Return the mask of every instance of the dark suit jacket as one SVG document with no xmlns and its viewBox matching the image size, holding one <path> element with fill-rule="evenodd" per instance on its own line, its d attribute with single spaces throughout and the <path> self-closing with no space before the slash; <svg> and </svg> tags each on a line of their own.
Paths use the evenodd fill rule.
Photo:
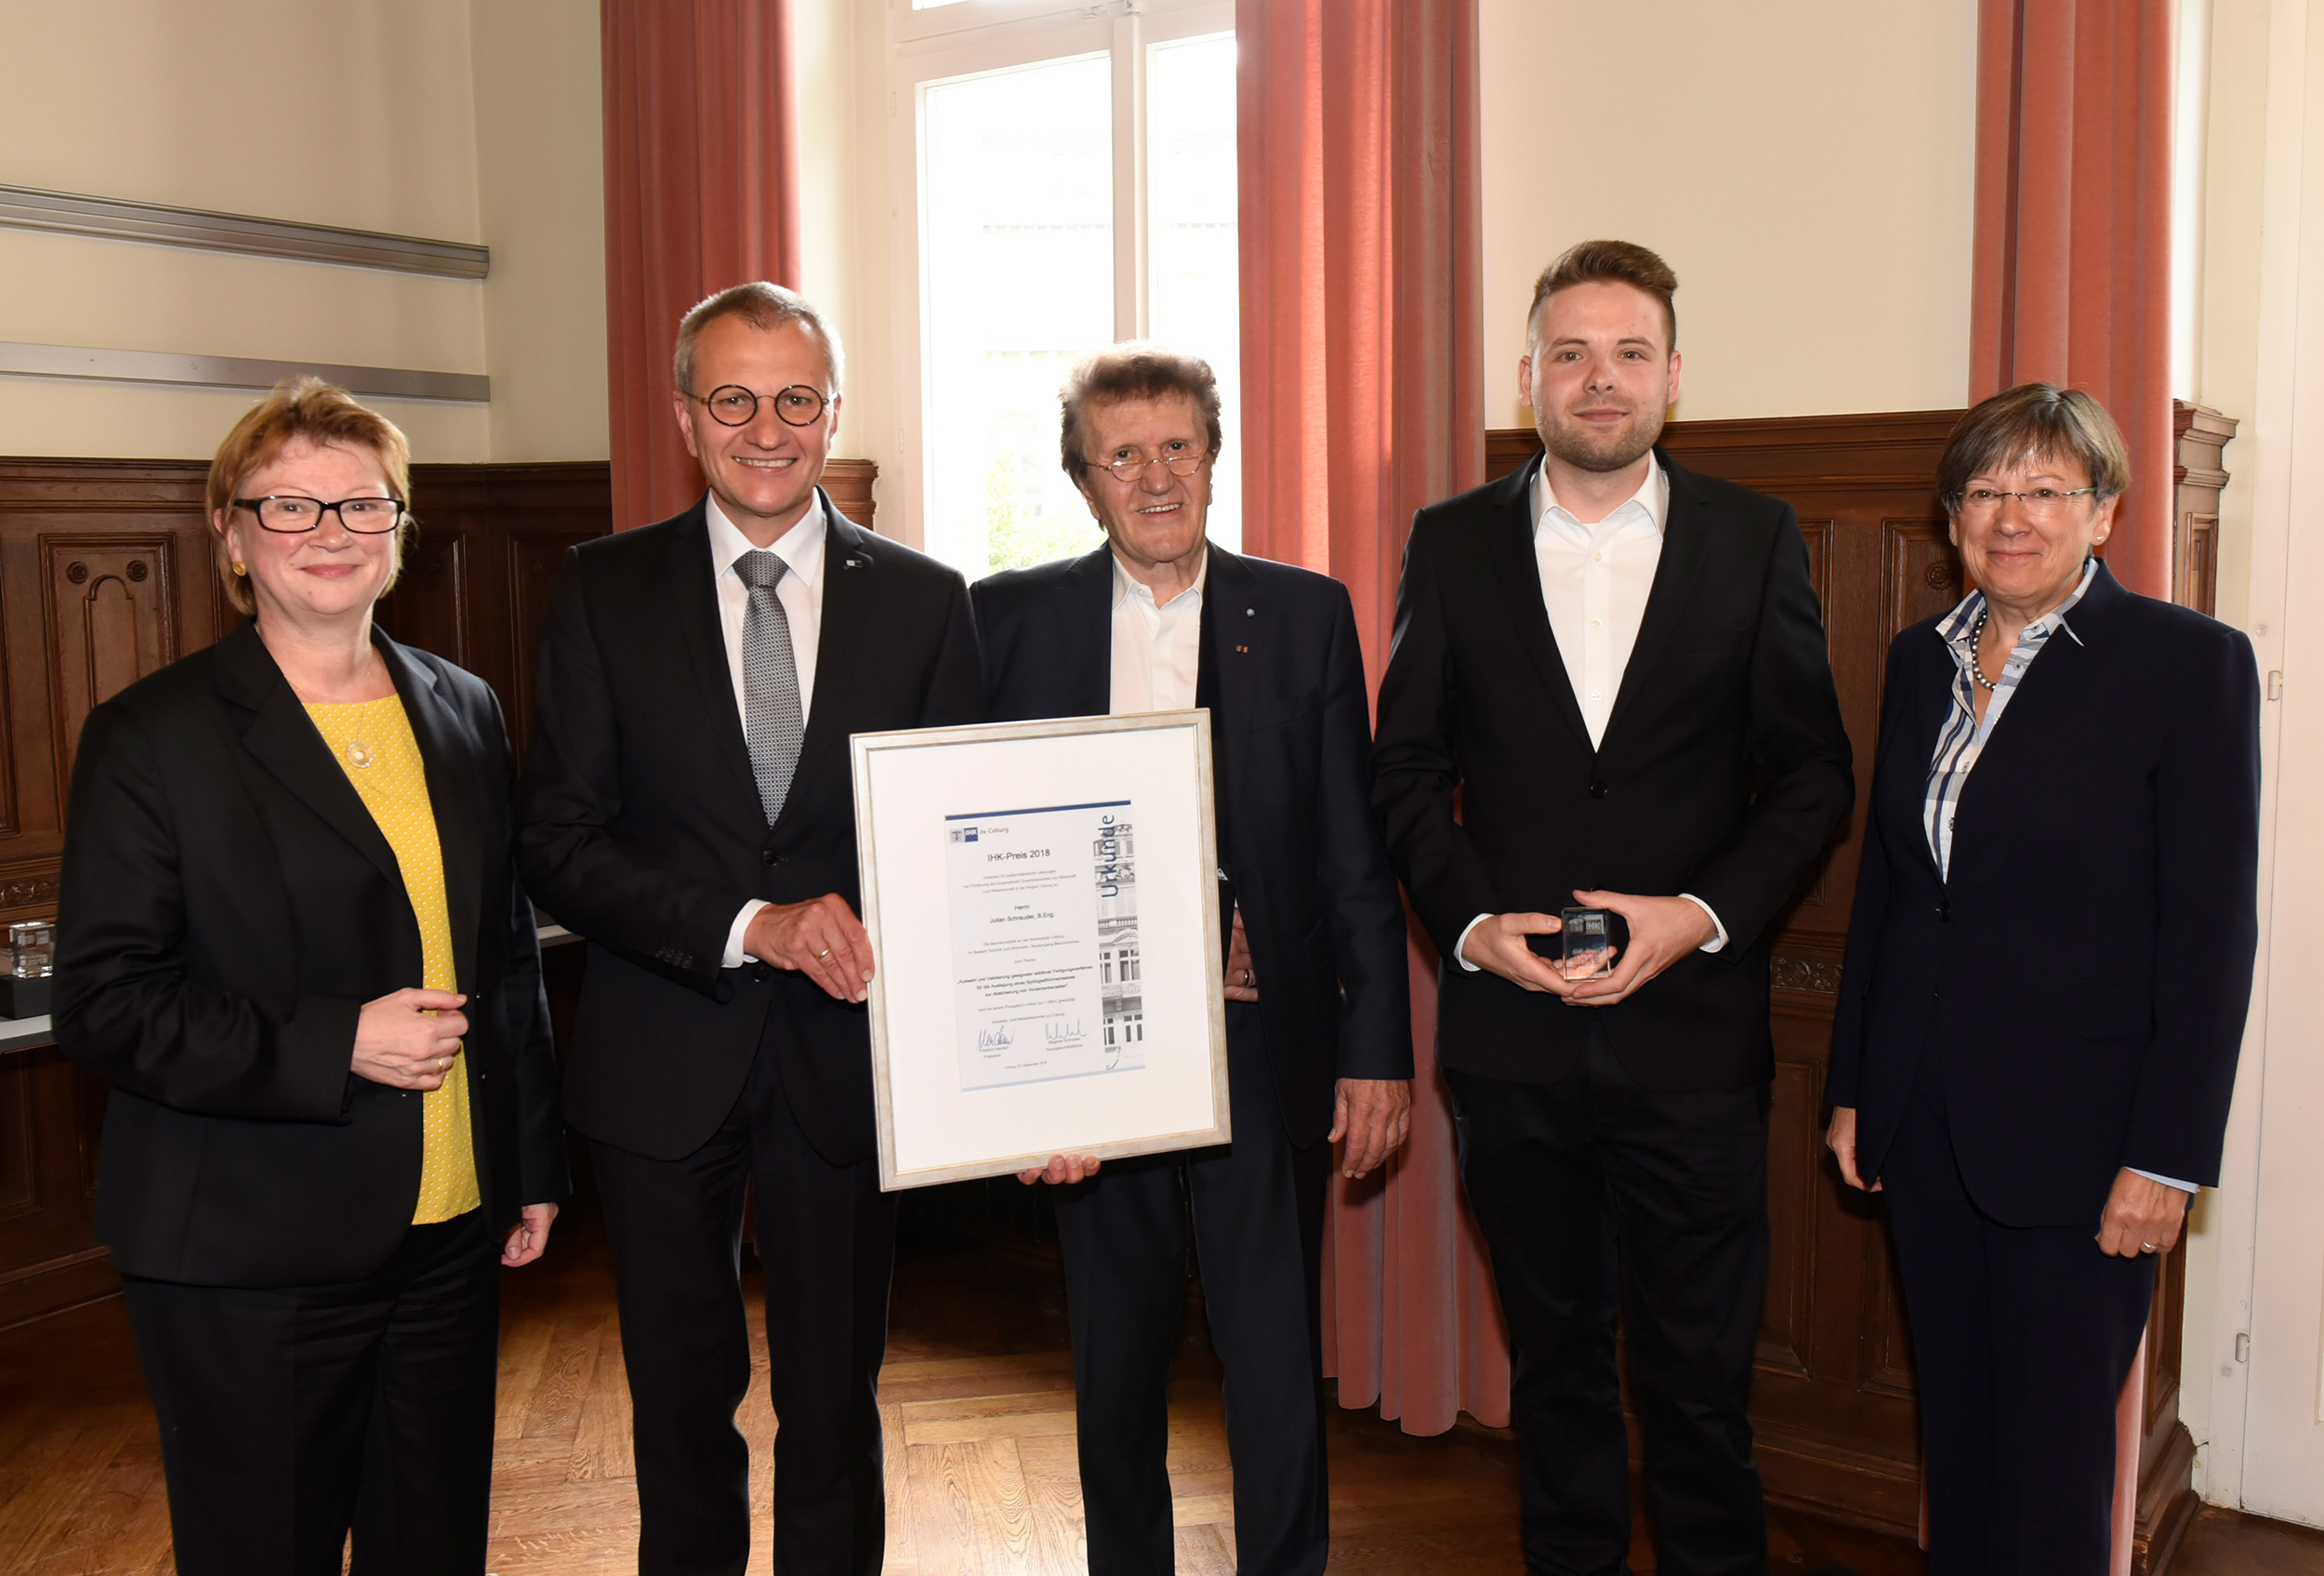
<svg viewBox="0 0 2324 1576">
<path fill-rule="evenodd" d="M 2243 634 L 2199 614 L 2126 591 L 2105 568 L 2022 678 L 1957 802 L 1951 872 L 1940 882 L 1921 819 L 1928 770 L 1956 669 L 1931 619 L 1905 630 L 1891 646 L 1871 810 L 1853 915 L 1827 1097 L 1858 1111 L 1859 1173 L 1877 1177 L 1923 1057 L 1936 1055 L 1956 1155 L 1972 1198 L 1992 1218 L 2017 1226 L 2094 1224 L 2123 1165 L 2195 1184 L 2215 1185 L 2253 968 L 2260 780 L 2257 673 Z"/>
<path fill-rule="evenodd" d="M 1766 948 L 1775 921 L 1853 803 L 1850 746 L 1841 720 L 1807 552 L 1789 505 L 1685 470 L 1657 451 L 1670 481 L 1665 538 L 1640 629 L 1599 749 L 1593 750 L 1548 619 L 1533 543 L 1531 485 L 1540 458 L 1512 475 L 1418 512 L 1399 588 L 1394 641 L 1380 699 L 1373 802 L 1414 906 L 1442 953 L 1439 1055 L 1448 1067 L 1519 1081 L 1553 1081 L 1575 1064 L 1594 1018 L 1632 1076 L 1650 1090 L 1736 1088 L 1772 1077 Z M 1558 910 L 1586 888 L 1659 896 L 1691 892 L 1715 909 L 1731 939 L 1720 953 L 1689 955 L 1619 1006 L 1581 1010 L 1453 961 L 1456 940 L 1479 913 Z"/>
<path fill-rule="evenodd" d="M 392 850 L 250 624 L 129 687 L 89 716 L 76 760 L 59 924 L 56 1032 L 66 1053 L 111 1080 L 99 1187 L 98 1232 L 125 1273 L 193 1284 L 256 1287 L 349 1281 L 376 1271 L 403 1239 L 417 1199 L 422 1152 L 421 1096 L 363 1080 L 350 1069 L 363 1004 L 423 981 L 420 931 Z M 440 842 L 458 987 L 469 995 L 466 1059 L 476 1161 L 487 1226 L 495 1239 L 515 1225 L 522 1204 L 560 1199 L 569 1187 L 533 912 L 511 871 L 510 765 L 501 712 L 492 690 L 467 671 L 374 631 L 422 752 Z"/>
<path fill-rule="evenodd" d="M 1348 593 L 1339 582 L 1301 569 L 1227 552 L 1210 546 L 1203 605 L 1203 663 L 1216 694 L 1214 776 L 1219 788 L 1221 852 L 1245 920 L 1268 1052 L 1290 1142 L 1304 1147 L 1328 1132 L 1337 1079 L 1410 1079 L 1412 1071 L 1405 921 L 1394 882 L 1367 806 L 1367 709 L 1362 659 Z M 993 576 L 973 589 L 993 721 L 1104 714 L 1110 709 L 1113 555 L 1105 547 L 1083 557 Z"/>
<path fill-rule="evenodd" d="M 722 641 L 705 508 L 571 549 L 548 616 L 535 676 L 535 721 L 521 801 L 520 861 L 530 889 L 556 918 L 591 943 L 565 1091 L 571 1121 L 587 1135 L 654 1159 L 680 1159 L 705 1142 L 734 1106 L 764 1032 L 793 1110 L 814 1148 L 831 1164 L 856 1164 L 876 1152 L 866 1009 L 834 1000 L 804 975 L 757 965 L 720 970 L 727 934 L 746 900 L 794 903 L 835 892 L 861 912 L 849 735 L 861 732 L 976 722 L 983 713 L 977 652 L 966 586 L 956 570 L 850 523 L 823 497 L 829 524 L 815 680 L 800 756 L 780 819 L 770 828 L 760 804 Z"/>
</svg>

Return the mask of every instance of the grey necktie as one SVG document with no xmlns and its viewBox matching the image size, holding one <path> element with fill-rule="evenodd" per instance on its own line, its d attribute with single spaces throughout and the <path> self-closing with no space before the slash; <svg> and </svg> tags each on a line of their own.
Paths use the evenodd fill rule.
<svg viewBox="0 0 2324 1576">
<path fill-rule="evenodd" d="M 783 809 L 799 756 L 803 733 L 801 698 L 787 615 L 775 590 L 789 566 L 773 552 L 755 550 L 741 555 L 734 566 L 749 595 L 743 642 L 746 737 L 766 819 L 772 826 Z"/>
</svg>

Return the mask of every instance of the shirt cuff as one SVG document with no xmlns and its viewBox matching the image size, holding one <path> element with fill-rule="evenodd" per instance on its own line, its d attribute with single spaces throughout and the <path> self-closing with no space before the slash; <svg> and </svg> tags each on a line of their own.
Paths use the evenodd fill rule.
<svg viewBox="0 0 2324 1576">
<path fill-rule="evenodd" d="M 1729 943 L 1729 935 L 1721 919 L 1706 901 L 1691 894 L 1682 892 L 1679 895 L 1695 904 L 1712 920 L 1716 934 L 1714 938 L 1699 947 L 1697 950 L 1706 953 L 1714 953 L 1723 950 Z"/>
<path fill-rule="evenodd" d="M 2136 1168 L 2126 1168 L 2136 1174 L 2185 1192 L 2191 1196 L 2199 1190 L 2198 1185 Z"/>
<path fill-rule="evenodd" d="M 741 968 L 749 960 L 744 949 L 745 937 L 751 922 L 759 910 L 771 906 L 766 900 L 750 900 L 743 906 L 731 926 L 720 965 L 722 969 Z"/>
<path fill-rule="evenodd" d="M 1457 940 L 1454 954 L 1455 960 L 1463 971 L 1472 973 L 1482 972 L 1480 966 L 1469 960 L 1465 956 L 1465 941 L 1477 925 L 1492 916 L 1481 913 L 1465 927 Z"/>
</svg>

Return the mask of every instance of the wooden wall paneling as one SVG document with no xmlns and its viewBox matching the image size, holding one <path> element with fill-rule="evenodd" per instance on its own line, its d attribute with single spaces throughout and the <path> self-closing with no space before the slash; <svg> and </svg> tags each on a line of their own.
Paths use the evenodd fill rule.
<svg viewBox="0 0 2324 1576">
<path fill-rule="evenodd" d="M 54 915 L 71 772 L 82 723 L 90 710 L 136 678 L 215 638 L 221 623 L 200 507 L 205 466 L 199 462 L 0 459 L 0 702 L 7 719 L 0 733 L 0 922 Z M 93 1190 L 105 1086 L 49 1049 L 0 1055 L 0 1327 L 110 1293 L 118 1282 L 93 1236 Z"/>
<path fill-rule="evenodd" d="M 1959 412 L 1671 424 L 1664 444 L 1685 466 L 1785 498 L 1800 514 L 1825 616 L 1838 694 L 1854 748 L 1859 799 L 1849 826 L 1782 921 L 1771 956 L 1772 1019 L 1777 1066 L 1770 1121 L 1771 1271 L 1753 1402 L 1762 1466 L 1770 1495 L 1836 1517 L 1909 1533 L 1919 1521 L 1919 1442 L 1910 1339 L 1880 1199 L 1845 1188 L 1820 1144 L 1830 1034 L 1872 768 L 1887 649 L 1899 630 L 1952 607 L 1967 589 L 1934 488 L 1934 465 Z M 2185 1262 L 2174 1252 L 2160 1268 L 2147 1356 L 2147 1435 L 2142 1455 L 2134 1569 L 2160 1569 L 2193 1508 L 2191 1439 L 2176 1416 Z M 2179 480 L 2175 601 L 2211 612 L 2215 588 L 2215 523 L 2231 419 L 2184 405 L 2177 410 Z M 1535 433 L 1514 429 L 1486 434 L 1487 475 L 1504 475 L 1538 452 Z"/>
<path fill-rule="evenodd" d="M 44 534 L 39 537 L 41 583 L 46 592 L 50 651 L 52 753 L 60 803 L 69 798 L 72 771 L 82 726 L 97 706 L 138 680 L 175 660 L 179 654 L 171 532 L 160 531 L 132 535 Z"/>
<path fill-rule="evenodd" d="M 867 530 L 877 530 L 875 488 L 878 473 L 877 463 L 869 460 L 833 458 L 827 462 L 822 484 L 838 510 L 854 523 Z"/>
</svg>

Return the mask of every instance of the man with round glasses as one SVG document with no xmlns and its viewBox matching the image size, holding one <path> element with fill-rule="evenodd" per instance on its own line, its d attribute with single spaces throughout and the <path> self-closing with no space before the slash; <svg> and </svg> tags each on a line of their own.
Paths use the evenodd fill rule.
<svg viewBox="0 0 2324 1576">
<path fill-rule="evenodd" d="M 1106 538 L 1088 556 L 989 576 L 974 589 L 994 721 L 1208 708 L 1212 727 L 1233 1143 L 1223 1146 L 1105 1162 L 1063 1155 L 1021 1180 L 1062 1185 L 1056 1205 L 1073 1331 L 1082 1497 L 1091 1576 L 1169 1576 L 1175 1559 L 1167 1463 L 1169 1380 L 1192 1224 L 1213 1344 L 1222 1360 L 1238 1569 L 1245 1576 L 1314 1576 L 1329 1552 L 1318 1317 L 1322 1217 L 1333 1159 L 1352 1178 L 1380 1167 L 1407 1136 L 1412 1070 L 1406 936 L 1401 901 L 1368 807 L 1369 710 L 1349 592 L 1327 576 L 1225 551 L 1204 532 L 1221 429 L 1218 387 L 1207 363 L 1155 346 L 1130 344 L 1102 352 L 1078 365 L 1063 391 L 1061 457 Z"/>
<path fill-rule="evenodd" d="M 876 966 L 858 908 L 850 734 L 979 722 L 980 674 L 967 588 L 957 572 L 846 521 L 819 486 L 841 408 L 842 350 L 828 322 L 795 292 L 763 282 L 721 291 L 686 314 L 676 343 L 672 408 L 707 491 L 677 518 L 583 544 L 570 553 L 545 625 L 519 842 L 527 888 L 591 944 L 565 1089 L 571 1125 L 590 1138 L 615 1266 L 640 1501 L 640 1571 L 663 1576 L 742 1570 L 749 1554 L 748 1449 L 733 1420 L 751 1376 L 737 1267 L 746 1185 L 754 1179 L 775 1414 L 775 1567 L 791 1572 L 877 1572 L 885 1539 L 877 1382 L 884 1347 L 895 1209 L 878 1190 L 865 989 Z"/>
</svg>

